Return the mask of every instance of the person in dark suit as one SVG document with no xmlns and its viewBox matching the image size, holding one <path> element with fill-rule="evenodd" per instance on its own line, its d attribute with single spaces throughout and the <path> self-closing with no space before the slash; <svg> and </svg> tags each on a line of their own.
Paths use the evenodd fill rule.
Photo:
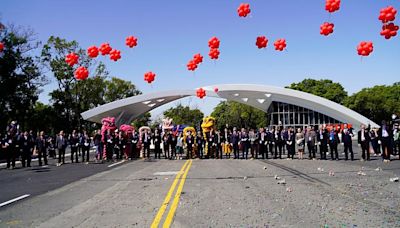
<svg viewBox="0 0 400 228">
<path fill-rule="evenodd" d="M 353 133 L 351 128 L 347 128 L 347 124 L 345 124 L 344 127 L 342 135 L 342 143 L 344 146 L 345 160 L 348 160 L 348 152 L 352 153 L 351 154 L 351 159 L 353 162 L 354 158 L 354 155 L 352 147 L 352 141 Z"/>
<path fill-rule="evenodd" d="M 131 141 L 131 145 L 130 158 L 131 160 L 139 158 L 138 157 L 138 150 L 137 146 L 139 141 L 139 137 L 137 132 L 134 130 L 132 133 L 132 134 L 129 139 Z"/>
<path fill-rule="evenodd" d="M 378 143 L 381 144 L 382 148 L 382 153 L 383 161 L 386 162 L 390 162 L 390 155 L 391 145 L 391 141 L 393 137 L 393 132 L 390 126 L 391 125 L 386 124 L 386 120 L 385 122 L 383 119 L 381 127 L 378 132 L 378 136 L 379 140 Z"/>
<path fill-rule="evenodd" d="M 14 169 L 15 167 L 16 150 L 15 147 L 16 143 L 15 138 L 14 140 L 11 132 L 7 132 L 7 134 L 3 137 L 1 139 L 1 144 L 2 152 L 4 152 L 6 156 L 7 165 L 7 169 Z"/>
<path fill-rule="evenodd" d="M 171 155 L 175 157 L 176 159 L 177 155 L 176 152 L 177 138 L 176 134 L 178 133 L 174 132 L 171 131 L 170 134 L 170 139 L 171 151 Z"/>
<path fill-rule="evenodd" d="M 192 132 L 190 131 L 188 131 L 187 134 L 185 141 L 187 148 L 187 159 L 191 159 L 192 158 L 193 148 L 195 140 L 193 136 L 192 137 Z"/>
<path fill-rule="evenodd" d="M 279 152 L 279 158 L 282 159 L 282 149 L 284 141 L 283 142 L 282 136 L 282 132 L 281 127 L 278 127 L 278 129 L 274 131 L 274 136 L 275 148 L 275 152 L 274 159 L 277 159 L 278 157 L 278 150 Z"/>
<path fill-rule="evenodd" d="M 233 149 L 234 155 L 234 159 L 238 159 L 239 157 L 239 135 L 236 128 L 233 128 L 233 132 L 230 137 L 230 142 Z"/>
<path fill-rule="evenodd" d="M 326 160 L 326 154 L 328 150 L 328 133 L 326 127 L 321 125 L 317 133 L 317 138 L 318 144 L 320 148 L 320 159 L 322 160 Z"/>
<path fill-rule="evenodd" d="M 216 154 L 216 158 L 221 159 L 222 159 L 223 152 L 222 151 L 222 141 L 223 143 L 221 133 L 219 130 L 217 130 L 215 135 L 214 136 L 214 141 L 216 145 L 215 148 Z"/>
<path fill-rule="evenodd" d="M 339 160 L 339 156 L 337 148 L 339 143 L 340 143 L 340 140 L 338 135 L 338 131 L 336 131 L 333 127 L 329 133 L 329 144 L 331 156 L 331 159 L 334 160 L 334 159 Z"/>
<path fill-rule="evenodd" d="M 39 137 L 37 137 L 35 144 L 35 150 L 36 150 L 38 154 L 39 166 L 42 166 L 42 157 L 44 161 L 44 165 L 46 165 L 48 164 L 47 155 L 47 140 L 43 131 L 41 131 Z"/>
<path fill-rule="evenodd" d="M 82 141 L 82 162 L 85 162 L 85 158 L 86 156 L 86 161 L 88 164 L 89 160 L 89 153 L 91 142 L 92 141 L 90 137 L 89 136 L 85 130 L 84 132 L 81 139 Z"/>
<path fill-rule="evenodd" d="M 251 153 L 253 159 L 258 159 L 258 152 L 259 154 L 258 147 L 258 139 L 259 137 L 258 132 L 257 132 L 252 129 L 251 129 L 249 133 L 249 141 L 250 145 L 249 145 Z"/>
<path fill-rule="evenodd" d="M 65 150 L 67 146 L 67 140 L 64 136 L 64 132 L 62 131 L 60 131 L 60 132 L 56 139 L 56 147 L 58 150 L 58 161 L 57 166 L 60 166 L 65 163 Z"/>
<path fill-rule="evenodd" d="M 145 157 L 150 158 L 150 148 L 151 140 L 151 136 L 147 129 L 142 134 L 143 151 L 143 157 L 145 158 L 147 158 Z"/>
<path fill-rule="evenodd" d="M 316 155 L 315 146 L 316 138 L 316 134 L 314 130 L 314 129 L 309 126 L 308 125 L 307 131 L 305 135 L 305 142 L 307 146 L 309 153 L 309 159 L 313 159 L 315 160 Z"/>
<path fill-rule="evenodd" d="M 358 131 L 358 143 L 361 147 L 362 151 L 362 160 L 370 160 L 370 153 L 369 151 L 370 147 L 369 145 L 371 140 L 369 131 L 370 133 L 369 126 L 367 130 L 364 124 L 361 125 L 361 129 L 362 130 Z"/>
<path fill-rule="evenodd" d="M 26 131 L 25 131 L 21 139 L 20 144 L 22 149 L 22 153 L 21 157 L 22 167 L 31 167 L 32 146 L 32 139 L 28 132 Z"/>
<path fill-rule="evenodd" d="M 258 149 L 260 156 L 261 154 L 262 159 L 265 159 L 265 156 L 268 160 L 268 155 L 267 140 L 267 136 L 265 132 L 264 128 L 260 128 L 259 130 L 259 134 Z"/>
<path fill-rule="evenodd" d="M 152 136 L 152 140 L 154 145 L 155 159 L 161 159 L 161 136 L 158 129 L 156 129 L 155 128 L 154 133 Z"/>
<path fill-rule="evenodd" d="M 267 127 L 266 131 L 267 139 L 268 150 L 267 153 L 270 153 L 272 158 L 274 155 L 274 146 L 275 142 L 273 141 L 275 141 L 274 134 L 275 129 L 273 127 L 270 131 Z"/>
<path fill-rule="evenodd" d="M 288 151 L 288 158 L 290 159 L 294 159 L 295 151 L 296 140 L 295 139 L 295 133 L 292 127 L 289 127 L 288 132 L 288 138 L 286 142 L 287 147 Z"/>
<path fill-rule="evenodd" d="M 197 152 L 197 157 L 199 158 L 203 158 L 204 154 L 203 155 L 204 142 L 203 137 L 200 131 L 199 130 L 196 136 Z"/>
<path fill-rule="evenodd" d="M 78 154 L 79 138 L 77 132 L 76 134 L 76 130 L 73 130 L 72 134 L 69 137 L 69 143 L 71 150 L 71 163 L 73 163 L 74 161 L 74 154 L 75 156 L 75 161 L 77 164 L 78 162 Z"/>
<path fill-rule="evenodd" d="M 206 132 L 207 138 L 207 158 L 214 158 L 215 154 L 216 143 L 215 140 L 215 133 L 214 129 L 211 129 L 207 134 Z"/>
<path fill-rule="evenodd" d="M 248 153 L 250 146 L 249 134 L 248 133 L 246 129 L 242 128 L 242 130 L 240 136 L 240 141 L 242 149 L 242 159 L 248 159 Z"/>
</svg>

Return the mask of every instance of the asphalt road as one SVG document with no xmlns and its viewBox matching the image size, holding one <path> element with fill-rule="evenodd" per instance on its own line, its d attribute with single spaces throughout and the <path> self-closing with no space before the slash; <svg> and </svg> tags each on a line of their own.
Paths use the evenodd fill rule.
<svg viewBox="0 0 400 228">
<path fill-rule="evenodd" d="M 388 180 L 398 175 L 400 170 L 400 161 L 396 160 L 388 164 L 383 163 L 377 159 L 369 162 L 353 161 L 269 160 L 226 160 L 143 160 L 131 161 L 109 168 L 107 164 L 102 165 L 90 164 L 72 164 L 59 167 L 51 167 L 49 172 L 39 172 L 18 170 L 15 175 L 27 175 L 34 181 L 41 175 L 48 175 L 46 181 L 59 183 L 44 193 L 31 196 L 0 209 L 0 227 L 143 227 L 169 225 L 173 227 L 400 227 L 400 183 Z M 24 190 L 21 194 L 29 194 L 34 191 L 27 187 L 19 186 Z M 1 170 L 0 175 L 3 179 L 4 173 L 13 171 Z M 70 179 L 69 183 L 61 183 L 61 179 Z M 284 179 L 285 184 L 277 184 Z M 377 171 L 378 166 L 383 170 Z M 328 174 L 334 172 L 333 176 Z"/>
</svg>

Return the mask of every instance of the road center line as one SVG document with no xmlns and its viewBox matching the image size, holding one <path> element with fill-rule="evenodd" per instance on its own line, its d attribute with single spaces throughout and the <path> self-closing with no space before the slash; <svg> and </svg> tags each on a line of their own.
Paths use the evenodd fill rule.
<svg viewBox="0 0 400 228">
<path fill-rule="evenodd" d="M 151 228 L 158 228 L 158 226 L 168 205 L 171 199 L 173 193 L 180 178 L 190 161 L 191 160 L 187 160 L 182 167 L 180 171 L 175 178 L 164 200 L 157 214 L 152 223 Z"/>
<path fill-rule="evenodd" d="M 28 197 L 30 196 L 30 194 L 27 194 L 20 196 L 16 198 L 10 200 L 2 203 L 1 202 L 0 207 L 2 207 L 17 201 Z"/>
<path fill-rule="evenodd" d="M 125 162 L 127 160 L 122 160 L 122 161 L 115 163 L 112 164 L 108 166 L 109 168 L 120 164 Z"/>
<path fill-rule="evenodd" d="M 190 160 L 190 162 L 184 174 L 179 185 L 176 193 L 172 204 L 169 212 L 163 225 L 163 228 L 169 228 L 171 225 L 177 208 L 179 201 L 187 175 L 190 169 L 192 164 L 192 160 Z"/>
</svg>

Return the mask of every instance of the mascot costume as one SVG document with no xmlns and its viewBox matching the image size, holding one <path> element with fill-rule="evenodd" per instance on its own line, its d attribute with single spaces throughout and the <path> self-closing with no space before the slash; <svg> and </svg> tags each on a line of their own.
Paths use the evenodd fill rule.
<svg viewBox="0 0 400 228">
<path fill-rule="evenodd" d="M 119 129 L 123 134 L 123 136 L 126 141 L 126 142 L 130 139 L 131 139 L 134 129 L 134 127 L 130 125 L 122 124 Z M 124 151 L 124 155 L 125 159 L 128 159 L 131 151 L 131 143 L 127 143 L 125 146 Z"/>
<path fill-rule="evenodd" d="M 202 121 L 201 127 L 203 132 L 203 136 L 205 141 L 204 152 L 205 155 L 208 155 L 208 143 L 210 135 L 210 131 L 215 128 L 215 118 L 209 116 L 204 118 L 203 119 L 203 123 Z"/>
<path fill-rule="evenodd" d="M 104 146 L 105 144 L 106 145 L 107 141 L 105 135 L 106 137 L 107 130 L 110 130 L 111 134 L 114 134 L 114 132 L 116 129 L 115 122 L 115 118 L 113 117 L 106 117 L 101 120 L 102 124 L 101 133 L 101 140 Z M 105 146 L 103 148 L 103 159 L 106 159 L 107 155 L 106 157 L 106 146 Z"/>
</svg>

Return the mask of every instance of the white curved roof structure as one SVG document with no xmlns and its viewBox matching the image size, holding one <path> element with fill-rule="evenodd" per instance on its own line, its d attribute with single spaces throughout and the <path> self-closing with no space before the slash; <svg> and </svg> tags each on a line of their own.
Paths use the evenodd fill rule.
<svg viewBox="0 0 400 228">
<path fill-rule="evenodd" d="M 291 104 L 303 107 L 320 113 L 333 118 L 344 123 L 351 123 L 357 128 L 362 124 L 369 124 L 373 127 L 379 127 L 376 123 L 356 112 L 341 105 L 321 97 L 295 90 L 278 87 L 262 85 L 242 84 L 225 84 L 219 85 L 201 87 L 206 90 L 207 97 L 213 97 L 236 101 L 245 104 L 252 106 L 266 112 L 273 101 Z M 92 109 L 82 113 L 83 119 L 101 124 L 101 119 L 105 117 L 112 116 L 116 118 L 117 124 L 129 123 L 135 118 L 160 106 L 179 99 L 190 96 L 196 96 L 196 89 L 191 90 L 178 90 L 158 92 L 139 95 L 115 101 Z M 214 88 L 218 88 L 218 93 L 214 92 Z"/>
</svg>

